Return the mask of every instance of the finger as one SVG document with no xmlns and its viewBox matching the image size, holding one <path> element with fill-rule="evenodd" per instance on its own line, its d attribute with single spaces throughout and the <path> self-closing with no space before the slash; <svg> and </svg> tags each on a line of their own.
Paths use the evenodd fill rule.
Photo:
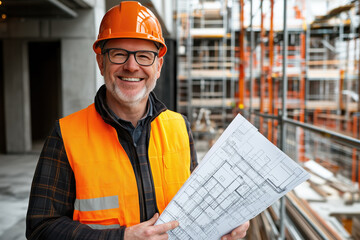
<svg viewBox="0 0 360 240">
<path fill-rule="evenodd" d="M 241 231 L 242 232 L 236 231 L 235 230 L 231 232 L 231 238 L 229 239 L 237 239 L 244 238 L 246 236 L 246 232 L 245 230 Z"/>
<path fill-rule="evenodd" d="M 249 227 L 250 223 L 249 222 L 245 222 L 245 223 L 239 226 L 232 231 L 233 232 L 246 232 Z"/>
<path fill-rule="evenodd" d="M 159 236 L 159 240 L 168 240 L 169 236 L 167 233 L 164 233 Z"/>
<path fill-rule="evenodd" d="M 249 221 L 248 221 L 236 228 L 231 232 L 231 236 L 233 239 L 242 238 L 246 236 L 246 232 L 249 227 L 250 224 Z"/>
<path fill-rule="evenodd" d="M 222 238 L 221 236 L 221 240 L 231 240 L 232 238 L 231 239 L 231 234 L 228 234 L 224 235 Z"/>
<path fill-rule="evenodd" d="M 242 231 L 247 231 L 250 225 L 250 222 L 248 221 L 243 224 L 239 226 L 241 232 Z"/>
<path fill-rule="evenodd" d="M 234 229 L 234 230 L 242 232 L 246 232 L 250 226 L 250 222 L 248 221 L 244 223 L 239 226 L 238 228 Z"/>
<path fill-rule="evenodd" d="M 231 240 L 235 239 L 244 238 L 246 236 L 246 232 L 248 229 L 250 225 L 249 221 L 248 221 L 234 229 L 231 233 L 225 235 L 220 239 L 223 240 Z"/>
<path fill-rule="evenodd" d="M 161 224 L 154 226 L 155 230 L 155 233 L 160 234 L 166 233 L 166 232 L 175 228 L 179 226 L 179 222 L 177 221 L 172 221 L 167 223 Z"/>
<path fill-rule="evenodd" d="M 159 217 L 159 213 L 155 213 L 153 217 L 147 221 L 143 222 L 144 224 L 145 225 L 150 226 L 154 225 Z"/>
<path fill-rule="evenodd" d="M 236 233 L 237 234 L 233 234 L 233 232 L 230 234 L 225 235 L 220 239 L 223 240 L 238 240 L 243 238 L 246 236 L 246 232 L 244 235 Z"/>
</svg>

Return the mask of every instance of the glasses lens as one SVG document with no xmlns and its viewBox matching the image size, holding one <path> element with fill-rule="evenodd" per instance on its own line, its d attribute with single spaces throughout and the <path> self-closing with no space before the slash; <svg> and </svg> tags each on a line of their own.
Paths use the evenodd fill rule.
<svg viewBox="0 0 360 240">
<path fill-rule="evenodd" d="M 128 54 L 125 50 L 119 49 L 110 49 L 109 52 L 110 61 L 114 63 L 120 64 L 124 63 L 127 59 L 128 58 Z"/>
<path fill-rule="evenodd" d="M 155 52 L 147 51 L 143 51 L 129 52 L 123 49 L 109 49 L 108 51 L 109 57 L 111 62 L 117 64 L 121 64 L 125 63 L 128 59 L 129 58 L 129 54 L 134 54 L 136 60 L 138 64 L 145 66 L 149 66 L 153 64 L 154 60 L 155 60 L 156 54 Z"/>
<path fill-rule="evenodd" d="M 137 51 L 135 55 L 136 61 L 141 65 L 149 65 L 153 64 L 155 58 L 155 54 L 154 52 L 142 51 Z"/>
</svg>

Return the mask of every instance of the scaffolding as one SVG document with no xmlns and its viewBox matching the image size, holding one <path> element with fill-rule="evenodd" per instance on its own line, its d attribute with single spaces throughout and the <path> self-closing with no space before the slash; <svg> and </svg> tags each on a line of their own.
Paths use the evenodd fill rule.
<svg viewBox="0 0 360 240">
<path fill-rule="evenodd" d="M 253 26 L 253 1 L 248 1 L 251 7 L 248 42 L 252 51 L 247 55 L 255 57 L 250 59 L 250 73 L 243 85 L 239 87 L 250 93 L 245 101 L 245 108 L 237 111 L 246 115 L 260 131 L 295 160 L 306 164 L 314 162 L 334 176 L 336 180 L 327 180 L 326 184 L 334 188 L 345 202 L 344 193 L 349 193 L 355 212 L 354 195 L 359 194 L 360 177 L 358 152 L 360 147 L 358 121 L 359 109 L 359 56 L 357 48 L 359 44 L 359 23 L 356 11 L 360 6 L 354 1 L 329 12 L 330 19 L 338 18 L 335 24 L 324 26 L 329 18 L 317 19 L 310 24 L 306 24 L 304 13 L 306 13 L 305 1 L 275 1 L 283 3 L 283 29 L 274 33 L 273 19 L 274 0 L 257 1 L 260 20 L 260 27 Z M 292 193 L 281 200 L 280 206 L 272 206 L 269 210 L 270 214 L 260 216 L 253 220 L 253 234 L 267 226 L 273 231 L 262 231 L 264 236 L 258 236 L 254 239 L 267 239 L 277 229 L 276 237 L 292 239 L 348 239 L 351 233 L 355 236 L 356 228 L 351 228 L 347 222 L 356 223 L 354 215 L 344 213 L 336 215 L 336 219 L 317 213 L 313 208 L 316 204 L 307 201 Z M 292 2 L 293 18 L 300 20 L 287 24 L 289 8 L 287 2 Z M 309 180 L 311 188 L 321 192 L 319 185 Z M 267 28 L 263 27 L 266 18 L 271 25 Z M 326 199 L 321 199 L 324 208 L 328 203 Z M 264 2 L 268 2 L 266 15 L 264 9 Z"/>
<path fill-rule="evenodd" d="M 233 117 L 232 111 L 235 94 L 235 86 L 238 74 L 236 68 L 237 58 L 235 58 L 235 33 L 232 25 L 234 21 L 232 9 L 233 0 L 221 1 L 198 1 L 185 0 L 181 1 L 177 1 L 177 23 L 178 63 L 179 63 L 177 80 L 178 86 L 178 103 L 177 107 L 178 111 L 186 115 L 193 124 L 192 128 L 195 135 L 204 134 L 215 134 L 214 128 L 222 128 L 226 127 Z"/>
<path fill-rule="evenodd" d="M 252 221 L 250 239 L 344 239 L 357 236 L 356 226 L 359 227 L 360 205 L 359 193 L 360 183 L 360 163 L 359 159 L 360 137 L 359 118 L 360 114 L 360 62 L 359 17 L 360 7 L 358 1 L 344 1 L 334 7 L 333 1 L 327 1 L 327 13 L 308 21 L 309 1 L 303 0 L 257 0 L 200 1 L 183 0 L 177 2 L 177 37 L 179 49 L 178 90 L 178 110 L 190 119 L 195 137 L 199 138 L 204 134 L 213 140 L 238 112 L 244 115 L 258 128 L 260 132 L 292 158 L 302 164 L 315 176 L 320 177 L 311 167 L 316 166 L 332 176 L 320 183 L 311 179 L 305 192 L 312 190 L 317 194 L 316 201 L 308 200 L 299 193 L 291 193 Z M 358 212 L 353 215 L 343 212 L 328 216 L 324 213 L 318 213 L 314 209 L 319 201 L 326 206 L 327 202 L 326 198 L 334 194 L 350 206 L 357 206 Z"/>
</svg>

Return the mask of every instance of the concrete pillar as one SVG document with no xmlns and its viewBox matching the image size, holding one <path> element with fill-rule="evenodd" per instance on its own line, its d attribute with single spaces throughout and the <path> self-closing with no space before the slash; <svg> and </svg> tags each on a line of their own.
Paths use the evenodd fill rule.
<svg viewBox="0 0 360 240">
<path fill-rule="evenodd" d="M 80 10 L 76 13 L 80 15 L 75 19 L 63 19 L 51 21 L 51 36 L 56 38 L 57 37 L 61 39 L 61 64 L 62 86 L 62 115 L 66 116 L 83 108 L 94 102 L 94 98 L 97 90 L 97 75 L 96 73 L 97 69 L 95 55 L 92 49 L 92 44 L 94 43 L 97 30 L 96 31 L 94 26 L 96 21 L 95 19 L 96 13 L 94 9 L 87 10 Z"/>
<path fill-rule="evenodd" d="M 63 116 L 65 116 L 86 107 L 90 104 L 94 102 L 94 98 L 96 93 L 96 82 L 95 80 L 96 76 L 95 71 L 97 67 L 95 59 L 95 55 L 91 47 L 94 41 L 93 39 L 64 39 L 61 41 L 62 55 L 61 66 L 62 76 L 62 110 Z"/>
<path fill-rule="evenodd" d="M 3 44 L 4 56 L 3 62 L 4 64 L 4 75 L 5 119 L 6 143 L 6 152 L 11 153 L 21 153 L 29 151 L 32 149 L 31 133 L 30 96 L 29 81 L 28 54 L 27 41 L 19 39 L 13 39 L 9 40 L 4 40 Z"/>
</svg>

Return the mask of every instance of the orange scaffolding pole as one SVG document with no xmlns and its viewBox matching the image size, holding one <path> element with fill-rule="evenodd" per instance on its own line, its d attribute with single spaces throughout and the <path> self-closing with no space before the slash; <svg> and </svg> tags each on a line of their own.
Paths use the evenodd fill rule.
<svg viewBox="0 0 360 240">
<path fill-rule="evenodd" d="M 305 58 L 306 52 L 305 54 L 306 48 L 306 42 L 305 35 L 303 32 L 300 34 L 301 50 L 300 48 L 301 62 L 301 70 L 300 89 L 300 102 L 301 106 L 300 117 L 299 121 L 304 122 L 305 120 Z"/>
<path fill-rule="evenodd" d="M 339 91 L 339 106 L 340 110 L 343 110 L 344 109 L 344 105 L 342 97 L 342 94 L 341 94 L 343 90 L 344 81 L 345 77 L 345 72 L 342 68 L 340 71 L 340 76 Z"/>
<path fill-rule="evenodd" d="M 360 96 L 360 82 L 359 84 L 360 80 L 360 59 L 358 59 L 358 77 L 357 92 L 358 96 Z M 359 112 L 360 114 L 360 101 L 358 101 L 357 108 L 357 112 Z M 358 12 L 360 12 L 360 4 L 358 4 Z M 358 28 L 359 30 L 359 35 L 360 33 L 360 27 Z"/>
<path fill-rule="evenodd" d="M 358 119 L 356 115 L 354 118 L 354 126 L 356 123 L 355 132 L 355 138 L 359 138 L 360 136 L 360 131 L 359 133 L 360 128 L 358 126 Z M 358 87 L 357 92 L 358 90 L 358 96 L 360 96 L 360 63 L 360 58 L 358 61 Z M 358 164 L 358 187 L 360 190 L 360 161 Z M 360 112 L 360 101 L 358 101 L 358 104 L 357 111 Z M 359 6 L 358 11 L 360 11 L 360 5 L 359 3 L 358 8 Z M 360 31 L 360 28 L 359 29 Z"/>
<path fill-rule="evenodd" d="M 275 81 L 274 90 L 274 115 L 277 116 L 278 116 L 279 112 L 278 110 L 279 100 L 278 102 L 279 81 Z M 275 145 L 277 145 L 277 141 L 278 129 L 277 130 L 278 124 L 278 120 L 274 120 L 274 122 L 273 143 Z"/>
<path fill-rule="evenodd" d="M 273 114 L 273 87 L 272 74 L 272 70 L 274 59 L 274 40 L 273 21 L 274 15 L 273 17 L 274 11 L 274 0 L 270 0 L 271 4 L 270 26 L 269 39 L 269 69 L 267 78 L 268 82 L 268 93 L 269 97 L 268 108 L 268 112 L 270 115 Z M 272 120 L 268 120 L 268 139 L 274 143 L 273 140 L 273 124 Z"/>
<path fill-rule="evenodd" d="M 277 116 L 279 115 L 279 108 L 281 105 L 280 101 L 279 100 L 280 81 L 276 77 L 274 88 L 274 115 Z M 281 67 L 280 59 L 282 59 L 281 50 L 281 46 L 274 46 L 274 48 L 276 51 L 278 55 L 276 58 L 276 61 L 274 61 L 275 66 L 280 67 Z M 274 131 L 273 135 L 274 139 L 273 143 L 276 145 L 277 145 L 278 137 L 278 120 L 275 120 L 274 123 Z"/>
<path fill-rule="evenodd" d="M 305 65 L 306 45 L 306 41 L 304 32 L 303 31 L 300 35 L 300 47 L 301 67 L 300 88 L 300 110 L 299 121 L 301 122 L 305 122 Z M 302 128 L 300 131 L 300 136 L 299 143 L 300 141 L 299 156 L 299 160 L 301 161 L 305 161 L 305 142 L 304 131 Z"/>
<path fill-rule="evenodd" d="M 261 50 L 260 63 L 261 67 L 260 86 L 260 113 L 264 113 L 265 93 L 265 81 L 264 77 L 265 71 L 264 63 L 265 53 L 265 45 L 263 40 L 265 36 L 264 21 L 265 15 L 263 12 L 263 6 L 261 3 L 261 24 L 260 29 L 261 27 L 260 34 L 260 44 Z M 259 116 L 260 122 L 259 130 L 262 134 L 263 132 L 263 124 L 264 120 L 263 117 Z"/>
<path fill-rule="evenodd" d="M 238 92 L 238 99 L 239 99 L 237 107 L 242 110 L 244 107 L 245 77 L 245 64 L 246 60 L 245 57 L 244 40 L 245 36 L 244 21 L 244 0 L 240 0 L 240 25 L 239 46 L 239 52 L 240 56 L 239 71 Z"/>
</svg>

